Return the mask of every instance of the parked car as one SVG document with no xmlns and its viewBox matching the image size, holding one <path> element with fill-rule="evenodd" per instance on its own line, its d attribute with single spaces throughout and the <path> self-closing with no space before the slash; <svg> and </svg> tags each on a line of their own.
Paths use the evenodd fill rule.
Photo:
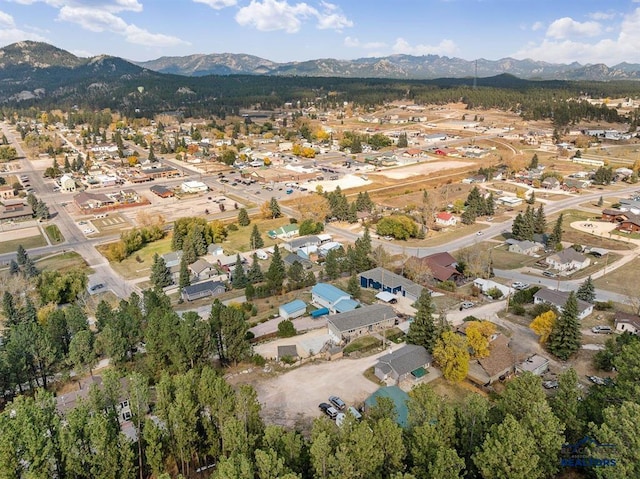
<svg viewBox="0 0 640 479">
<path fill-rule="evenodd" d="M 460 310 L 472 308 L 472 307 L 476 304 L 470 301 L 464 301 L 466 302 L 462 302 L 460 306 Z"/>
<path fill-rule="evenodd" d="M 593 333 L 606 334 L 610 334 L 614 331 L 613 330 L 612 328 L 608 326 L 599 325 L 593 327 L 592 330 Z"/>
<path fill-rule="evenodd" d="M 546 380 L 548 381 L 544 381 L 542 384 L 545 389 L 557 389 L 558 387 L 558 381 L 552 380 Z"/>
<path fill-rule="evenodd" d="M 330 396 L 329 399 L 330 403 L 336 408 L 341 411 L 345 409 L 346 405 L 345 403 L 340 397 L 336 396 Z"/>
<path fill-rule="evenodd" d="M 554 278 L 558 275 L 556 273 L 549 271 L 543 271 L 542 274 L 544 276 L 552 278 Z"/>
<path fill-rule="evenodd" d="M 606 383 L 605 379 L 602 378 L 598 376 L 588 376 L 588 379 L 595 384 L 600 385 L 605 385 Z"/>
<path fill-rule="evenodd" d="M 512 288 L 516 289 L 517 290 L 522 290 L 527 289 L 530 285 L 527 283 L 519 282 L 516 282 L 512 283 Z"/>
<path fill-rule="evenodd" d="M 331 404 L 322 402 L 324 403 L 319 403 L 319 408 L 328 416 L 332 419 L 336 418 L 338 414 L 338 412 Z"/>
<path fill-rule="evenodd" d="M 98 283 L 90 287 L 90 291 L 93 292 L 97 291 L 104 288 L 106 286 L 102 283 Z"/>
</svg>

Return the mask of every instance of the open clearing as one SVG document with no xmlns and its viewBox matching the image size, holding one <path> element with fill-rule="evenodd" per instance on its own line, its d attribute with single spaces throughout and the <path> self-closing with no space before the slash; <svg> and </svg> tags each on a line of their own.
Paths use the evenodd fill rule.
<svg viewBox="0 0 640 479">
<path fill-rule="evenodd" d="M 421 163 L 405 167 L 401 167 L 384 170 L 376 173 L 377 174 L 391 179 L 395 179 L 399 180 L 422 175 L 427 175 L 437 171 L 448 170 L 473 166 L 474 163 L 466 161 L 435 161 L 431 162 L 421 162 Z"/>
<path fill-rule="evenodd" d="M 630 262 L 608 273 L 604 276 L 594 280 L 595 288 L 601 288 L 638 298 L 640 297 L 640 289 L 638 285 L 640 284 L 640 258 L 636 258 Z"/>
<path fill-rule="evenodd" d="M 19 240 L 25 238 L 33 237 L 41 235 L 40 229 L 36 226 L 31 226 L 29 227 L 23 228 L 7 231 L 3 231 L 1 236 L 3 242 L 8 241 Z"/>
</svg>

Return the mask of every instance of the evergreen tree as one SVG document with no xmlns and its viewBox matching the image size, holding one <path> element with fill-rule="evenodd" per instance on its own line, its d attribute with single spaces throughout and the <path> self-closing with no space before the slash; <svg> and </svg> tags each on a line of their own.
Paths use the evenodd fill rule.
<svg viewBox="0 0 640 479">
<path fill-rule="evenodd" d="M 20 244 L 18 246 L 16 254 L 17 254 L 16 258 L 17 262 L 20 266 L 24 266 L 26 261 L 28 257 L 28 255 L 24 247 Z"/>
<path fill-rule="evenodd" d="M 154 151 L 153 145 L 152 143 L 149 147 L 149 152 L 148 159 L 151 163 L 152 162 L 156 161 L 156 159 Z"/>
<path fill-rule="evenodd" d="M 576 293 L 576 297 L 581 300 L 591 303 L 595 303 L 595 286 L 590 275 L 579 287 Z"/>
<path fill-rule="evenodd" d="M 431 353 L 438 337 L 438 331 L 433 316 L 434 307 L 432 303 L 431 292 L 425 287 L 421 293 L 416 305 L 417 311 L 413 322 L 411 323 L 407 337 L 407 342 L 410 344 L 420 345 L 424 347 Z"/>
<path fill-rule="evenodd" d="M 23 271 L 24 275 L 28 278 L 32 278 L 38 276 L 40 273 L 34 262 L 31 258 L 27 257 L 23 267 Z"/>
<path fill-rule="evenodd" d="M 240 208 L 239 212 L 238 213 L 238 224 L 241 226 L 247 226 L 251 223 L 247 210 L 244 208 Z"/>
<path fill-rule="evenodd" d="M 476 219 L 476 212 L 473 208 L 469 207 L 462 213 L 461 218 L 461 220 L 463 224 L 468 225 L 474 224 Z"/>
<path fill-rule="evenodd" d="M 561 244 L 562 238 L 563 213 L 561 213 L 555 223 L 552 233 L 549 238 L 549 246 L 556 248 Z"/>
<path fill-rule="evenodd" d="M 408 144 L 407 134 L 403 132 L 399 135 L 397 145 L 398 148 L 405 148 L 409 145 Z"/>
<path fill-rule="evenodd" d="M 372 249 L 372 243 L 369 228 L 365 227 L 362 237 L 356 239 L 353 252 L 352 263 L 353 261 L 352 269 L 358 273 L 365 271 L 371 268 L 373 264 L 371 257 Z"/>
<path fill-rule="evenodd" d="M 578 317 L 578 309 L 577 298 L 575 292 L 571 291 L 561 314 L 557 319 L 547 342 L 549 351 L 561 360 L 566 360 L 574 353 L 579 350 L 581 340 L 580 323 Z"/>
<path fill-rule="evenodd" d="M 247 286 L 248 280 L 244 270 L 244 269 L 239 253 L 236 257 L 236 263 L 232 275 L 232 285 L 234 289 L 241 289 Z"/>
<path fill-rule="evenodd" d="M 599 201 L 598 199 L 597 205 L 598 207 L 602 207 L 604 203 L 603 196 L 600 196 Z"/>
<path fill-rule="evenodd" d="M 252 263 L 247 273 L 247 279 L 250 284 L 258 283 L 263 281 L 264 279 L 263 273 L 262 273 L 258 258 L 255 252 L 252 257 Z"/>
<path fill-rule="evenodd" d="M 490 192 L 488 198 L 487 196 L 485 204 L 486 208 L 486 215 L 490 216 L 494 215 L 495 211 L 495 199 L 493 193 L 494 192 Z"/>
<path fill-rule="evenodd" d="M 362 291 L 358 279 L 357 275 L 354 274 L 350 276 L 347 286 L 347 291 L 352 297 L 357 299 L 360 298 Z"/>
<path fill-rule="evenodd" d="M 535 196 L 535 192 L 533 189 L 530 194 L 526 201 L 528 205 L 534 205 L 536 200 Z"/>
<path fill-rule="evenodd" d="M 261 236 L 257 226 L 258 225 L 254 224 L 253 227 L 250 237 L 250 245 L 251 249 L 258 249 L 263 247 L 264 245 L 264 241 Z"/>
<path fill-rule="evenodd" d="M 186 260 L 182 257 L 181 259 L 179 273 L 179 288 L 181 289 L 191 284 L 190 275 L 188 267 Z"/>
<path fill-rule="evenodd" d="M 280 205 L 275 197 L 272 197 L 269 204 L 269 208 L 271 212 L 272 218 L 278 218 L 282 216 Z"/>
<path fill-rule="evenodd" d="M 539 165 L 539 160 L 537 154 L 534 154 L 531 160 L 528 168 L 531 169 L 537 169 Z"/>
<path fill-rule="evenodd" d="M 300 261 L 294 261 L 292 265 L 289 268 L 287 272 L 289 290 L 296 290 L 302 288 L 304 285 L 305 276 L 304 273 L 304 267 Z"/>
<path fill-rule="evenodd" d="M 534 232 L 537 234 L 544 234 L 546 230 L 546 218 L 543 204 L 541 203 L 538 208 L 535 214 L 534 225 Z"/>
<path fill-rule="evenodd" d="M 13 259 L 11 259 L 10 264 L 9 271 L 11 275 L 15 275 L 19 273 L 20 272 L 20 268 L 17 262 Z"/>
<path fill-rule="evenodd" d="M 514 219 L 513 221 L 512 228 L 512 236 L 516 239 L 521 241 L 523 239 L 522 237 L 523 231 L 524 233 L 523 226 L 523 217 L 521 213 L 518 213 Z"/>
<path fill-rule="evenodd" d="M 338 278 L 340 274 L 340 266 L 338 262 L 338 251 L 332 248 L 327 254 L 325 258 L 324 266 L 324 270 L 326 277 L 330 280 L 334 280 Z"/>
<path fill-rule="evenodd" d="M 166 264 L 165 260 L 159 255 L 155 252 L 153 259 L 153 263 L 151 269 L 150 281 L 153 285 L 155 289 L 160 290 L 163 288 L 172 284 L 172 280 L 171 273 L 169 269 Z"/>
<path fill-rule="evenodd" d="M 2 313 L 8 324 L 16 324 L 18 321 L 18 309 L 16 308 L 15 301 L 12 294 L 8 291 L 4 291 L 2 299 Z"/>
<path fill-rule="evenodd" d="M 281 291 L 286 275 L 285 265 L 282 259 L 278 245 L 274 245 L 274 251 L 270 265 L 265 276 L 267 280 L 269 289 L 272 291 L 277 292 Z"/>
</svg>

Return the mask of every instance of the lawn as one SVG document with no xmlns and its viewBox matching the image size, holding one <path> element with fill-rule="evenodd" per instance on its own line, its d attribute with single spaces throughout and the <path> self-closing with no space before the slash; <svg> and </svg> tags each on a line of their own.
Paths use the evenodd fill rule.
<svg viewBox="0 0 640 479">
<path fill-rule="evenodd" d="M 85 260 L 77 253 L 70 251 L 40 258 L 36 260 L 36 266 L 41 270 L 48 270 L 64 272 L 76 269 L 84 270 L 87 274 L 91 274 L 93 270 L 89 268 Z"/>
<path fill-rule="evenodd" d="M 12 240 L 8 241 L 0 242 L 0 254 L 11 253 L 17 251 L 18 246 L 21 245 L 27 250 L 34 248 L 40 247 L 47 246 L 47 243 L 45 239 L 42 234 L 38 234 L 38 235 L 22 238 L 18 240 Z"/>
<path fill-rule="evenodd" d="M 630 262 L 620 267 L 600 278 L 594 279 L 595 288 L 601 288 L 610 291 L 614 291 L 623 294 L 629 294 L 638 297 L 638 286 L 640 283 L 640 258 L 636 258 Z"/>
<path fill-rule="evenodd" d="M 536 258 L 521 254 L 509 252 L 507 246 L 502 245 L 494 248 L 491 251 L 491 256 L 493 263 L 493 269 L 501 269 L 508 270 L 515 269 L 535 263 L 540 258 Z M 491 247 L 488 243 L 481 243 L 478 247 Z"/>
<path fill-rule="evenodd" d="M 52 244 L 57 244 L 63 242 L 64 238 L 59 229 L 57 225 L 52 224 L 45 227 L 45 231 L 49 239 Z"/>
<path fill-rule="evenodd" d="M 603 248 L 611 250 L 626 250 L 633 249 L 637 246 L 624 241 L 597 236 L 571 228 L 570 224 L 577 221 L 582 221 L 593 220 L 596 215 L 588 212 L 576 210 L 567 210 L 563 212 L 563 231 L 562 240 L 571 243 Z M 552 230 L 558 215 L 553 215 L 547 218 L 548 231 Z"/>
<path fill-rule="evenodd" d="M 377 347 L 381 346 L 381 341 L 377 338 L 373 336 L 363 336 L 352 341 L 344 348 L 343 353 L 346 355 L 359 351 L 368 351 Z"/>
<path fill-rule="evenodd" d="M 458 383 L 453 383 L 448 381 L 441 377 L 429 382 L 429 384 L 436 394 L 447 399 L 451 403 L 461 403 L 465 398 L 471 394 L 476 394 L 487 395 L 471 384 L 465 381 Z"/>
<path fill-rule="evenodd" d="M 114 270 L 126 279 L 132 279 L 149 276 L 151 267 L 153 263 L 153 258 L 156 253 L 160 255 L 171 251 L 171 234 L 165 238 L 148 244 L 121 262 L 112 262 L 111 265 Z M 108 245 L 101 245 L 96 248 L 103 254 Z"/>
<path fill-rule="evenodd" d="M 228 231 L 228 235 L 222 245 L 227 253 L 236 252 L 245 252 L 251 250 L 250 237 L 254 224 L 257 225 L 263 239 L 266 247 L 276 244 L 280 240 L 273 240 L 267 236 L 267 232 L 289 223 L 288 218 L 278 218 L 273 220 L 253 219 L 250 225 L 244 227 L 240 226 L 237 231 Z"/>
</svg>

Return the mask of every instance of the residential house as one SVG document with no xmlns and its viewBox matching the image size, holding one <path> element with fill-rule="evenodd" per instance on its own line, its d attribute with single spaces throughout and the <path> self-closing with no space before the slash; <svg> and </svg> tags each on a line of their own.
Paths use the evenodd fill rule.
<svg viewBox="0 0 640 479">
<path fill-rule="evenodd" d="M 4 206 L 0 206 L 0 222 L 14 221 L 18 221 L 25 220 L 33 218 L 33 210 L 31 206 L 23 203 L 21 201 L 17 202 L 6 202 Z"/>
<path fill-rule="evenodd" d="M 319 237 L 314 235 L 301 236 L 303 237 L 294 238 L 284 243 L 282 247 L 288 251 L 292 252 L 296 252 L 298 249 L 303 248 L 310 246 L 318 246 L 321 242 Z"/>
<path fill-rule="evenodd" d="M 537 242 L 526 240 L 521 241 L 514 238 L 511 238 L 506 241 L 508 245 L 508 251 L 514 253 L 532 256 L 536 255 L 541 248 L 543 248 L 543 245 Z"/>
<path fill-rule="evenodd" d="M 193 263 L 187 266 L 188 268 L 193 278 L 194 278 L 198 281 L 202 280 L 207 279 L 216 274 L 217 274 L 217 270 L 214 265 L 203 259 L 199 258 Z"/>
<path fill-rule="evenodd" d="M 602 210 L 601 219 L 603 221 L 612 222 L 610 223 L 620 222 L 623 220 L 628 218 L 627 212 L 617 209 L 608 208 Z"/>
<path fill-rule="evenodd" d="M 421 258 L 414 257 L 409 260 L 415 262 L 428 269 L 434 279 L 441 282 L 448 281 L 453 281 L 457 284 L 461 284 L 464 280 L 463 275 L 456 269 L 457 263 L 456 259 L 448 252 L 444 252 L 440 253 L 437 253 Z"/>
<path fill-rule="evenodd" d="M 104 194 L 98 193 L 89 193 L 84 191 L 74 196 L 73 200 L 77 207 L 83 210 L 92 209 L 97 209 L 114 204 L 114 200 L 108 196 Z"/>
<path fill-rule="evenodd" d="M 557 178 L 553 177 L 546 177 L 541 183 L 541 187 L 548 190 L 559 190 L 561 185 L 560 182 Z"/>
<path fill-rule="evenodd" d="M 626 218 L 622 219 L 616 229 L 620 231 L 629 233 L 636 232 L 640 231 L 640 215 L 628 213 Z"/>
<path fill-rule="evenodd" d="M 530 372 L 537 376 L 541 376 L 548 371 L 550 362 L 549 359 L 537 354 L 534 354 L 521 363 L 516 366 L 516 373 L 521 373 Z"/>
<path fill-rule="evenodd" d="M 4 185 L 0 186 L 0 199 L 4 200 L 11 199 L 15 197 L 13 187 L 10 185 Z"/>
<path fill-rule="evenodd" d="M 70 175 L 65 174 L 59 179 L 60 191 L 65 193 L 76 192 L 76 183 L 74 178 Z"/>
<path fill-rule="evenodd" d="M 557 253 L 548 256 L 545 261 L 550 267 L 558 271 L 566 272 L 573 271 L 577 271 L 585 268 L 590 265 L 591 259 L 569 247 Z"/>
<path fill-rule="evenodd" d="M 571 190 L 578 190 L 586 188 L 591 184 L 590 180 L 583 179 L 577 178 L 565 178 L 563 181 L 563 188 Z"/>
<path fill-rule="evenodd" d="M 554 306 L 561 313 L 569 296 L 569 292 L 555 290 L 544 288 L 542 288 L 534 294 L 534 304 L 540 304 L 545 303 Z M 590 315 L 593 311 L 594 305 L 582 300 L 578 299 L 577 298 L 579 318 L 581 320 Z"/>
<path fill-rule="evenodd" d="M 374 373 L 377 378 L 389 385 L 397 385 L 408 380 L 413 381 L 418 381 L 427 374 L 432 362 L 432 357 L 423 346 L 413 345 L 406 345 L 390 353 L 379 358 L 374 368 Z"/>
<path fill-rule="evenodd" d="M 334 343 L 339 344 L 343 342 L 347 343 L 358 337 L 381 331 L 394 326 L 396 320 L 398 319 L 395 311 L 391 306 L 384 304 L 368 305 L 331 316 L 327 320 L 328 333 Z"/>
<path fill-rule="evenodd" d="M 522 204 L 524 200 L 520 198 L 513 196 L 502 196 L 497 199 L 496 202 L 500 203 L 507 207 L 514 207 L 518 206 Z"/>
<path fill-rule="evenodd" d="M 151 192 L 162 198 L 167 198 L 172 197 L 175 195 L 173 190 L 165 186 L 161 185 L 153 185 L 150 189 Z"/>
<path fill-rule="evenodd" d="M 299 254 L 294 253 L 290 253 L 282 259 L 286 267 L 290 267 L 296 262 L 300 263 L 304 269 L 311 269 L 312 265 L 311 261 L 310 261 Z"/>
<path fill-rule="evenodd" d="M 442 226 L 455 226 L 457 223 L 457 218 L 451 214 L 447 212 L 438 212 L 435 216 L 435 223 Z"/>
<path fill-rule="evenodd" d="M 210 255 L 215 256 L 219 256 L 224 255 L 224 251 L 222 247 L 218 244 L 212 243 L 207 246 L 207 254 Z"/>
<path fill-rule="evenodd" d="M 318 254 L 324 257 L 329 253 L 329 251 L 336 249 L 343 248 L 343 244 L 339 242 L 334 241 L 330 241 L 320 245 L 318 248 Z"/>
<path fill-rule="evenodd" d="M 299 229 L 297 224 L 288 224 L 273 230 L 268 231 L 267 234 L 270 238 L 274 239 L 278 238 L 279 239 L 288 239 L 298 235 L 299 233 Z"/>
<path fill-rule="evenodd" d="M 514 289 L 510 287 L 494 281 L 487 279 L 479 278 L 474 279 L 474 286 L 481 290 L 483 294 L 487 295 L 490 290 L 497 289 L 502 293 L 502 297 L 506 297 L 514 292 Z"/>
<path fill-rule="evenodd" d="M 424 287 L 406 278 L 381 267 L 379 267 L 360 273 L 359 278 L 361 288 L 370 288 L 379 291 L 388 292 L 394 295 L 405 297 L 414 302 L 419 298 Z"/>
<path fill-rule="evenodd" d="M 311 288 L 312 302 L 320 308 L 327 308 L 332 313 L 342 313 L 354 310 L 360 306 L 360 303 L 352 299 L 349 294 L 330 284 L 326 283 L 318 283 Z"/>
<path fill-rule="evenodd" d="M 488 357 L 475 359 L 470 360 L 468 373 L 467 377 L 473 382 L 479 385 L 487 386 L 499 380 L 503 380 L 513 372 L 515 363 L 515 356 L 509 345 L 509 338 L 499 333 L 490 343 L 490 352 Z"/>
<path fill-rule="evenodd" d="M 219 295 L 226 291 L 225 285 L 220 282 L 215 282 L 209 280 L 182 288 L 181 296 L 183 300 L 190 301 L 206 297 Z"/>
<path fill-rule="evenodd" d="M 614 323 L 616 331 L 625 332 L 632 334 L 640 335 L 640 316 L 633 314 L 627 313 L 620 311 L 616 311 L 614 318 Z"/>
<path fill-rule="evenodd" d="M 305 314 L 307 306 L 305 302 L 298 299 L 291 302 L 284 304 L 279 307 L 279 315 L 286 320 L 293 319 L 301 316 Z"/>
<path fill-rule="evenodd" d="M 179 267 L 183 254 L 183 250 L 177 250 L 179 251 L 174 251 L 166 253 L 161 256 L 164 261 L 167 268 Z"/>
</svg>

